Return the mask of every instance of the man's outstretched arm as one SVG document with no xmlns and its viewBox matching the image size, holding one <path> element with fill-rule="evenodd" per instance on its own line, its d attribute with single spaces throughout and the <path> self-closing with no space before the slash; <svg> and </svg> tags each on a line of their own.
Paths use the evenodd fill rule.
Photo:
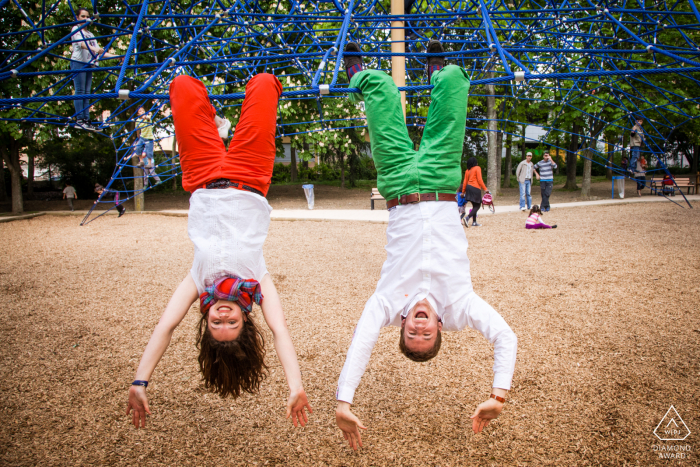
<svg viewBox="0 0 700 467">
<path fill-rule="evenodd" d="M 477 295 L 473 294 L 468 300 L 466 306 L 467 326 L 477 330 L 490 342 L 494 345 L 494 380 L 492 390 L 488 399 L 477 407 L 475 412 L 471 417 L 473 421 L 473 431 L 478 434 L 487 426 L 489 422 L 500 415 L 504 404 L 491 396 L 491 394 L 504 399 L 511 386 L 514 370 L 517 351 L 517 337 L 502 317 L 489 305 Z"/>
<path fill-rule="evenodd" d="M 345 438 L 354 450 L 361 445 L 361 439 L 359 429 L 366 429 L 361 422 L 350 410 L 354 394 L 369 361 L 373 348 L 376 343 L 381 328 L 388 324 L 387 316 L 379 298 L 374 294 L 367 303 L 355 330 L 353 337 L 339 381 L 336 397 L 338 401 L 336 413 L 336 421 Z"/>
</svg>

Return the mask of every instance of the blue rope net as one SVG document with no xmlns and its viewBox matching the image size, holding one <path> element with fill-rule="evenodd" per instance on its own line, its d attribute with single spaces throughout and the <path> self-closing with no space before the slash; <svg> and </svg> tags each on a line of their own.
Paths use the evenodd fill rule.
<svg viewBox="0 0 700 467">
<path fill-rule="evenodd" d="M 518 120 L 515 105 L 549 104 L 551 108 L 543 140 L 556 147 L 559 136 L 571 135 L 570 116 L 575 114 L 586 122 L 578 131 L 578 148 L 558 147 L 563 151 L 576 150 L 583 157 L 624 175 L 597 146 L 607 132 L 627 133 L 638 116 L 645 119 L 646 142 L 643 152 L 658 159 L 659 170 L 669 173 L 662 161 L 668 134 L 696 116 L 697 99 L 690 90 L 697 86 L 700 69 L 700 14 L 693 0 L 673 1 L 615 0 L 509 0 L 417 1 L 407 4 L 403 15 L 391 15 L 386 1 L 364 0 L 343 2 L 339 0 L 296 1 L 208 0 L 185 2 L 162 0 L 94 2 L 90 5 L 67 0 L 23 2 L 0 0 L 5 23 L 17 26 L 0 34 L 0 85 L 10 86 L 0 101 L 0 120 L 75 126 L 77 114 L 71 102 L 75 99 L 89 99 L 94 109 L 109 109 L 112 113 L 101 125 L 101 135 L 112 139 L 117 154 L 115 171 L 107 187 L 111 196 L 118 194 L 125 201 L 150 188 L 135 188 L 135 118 L 138 107 L 144 105 L 152 112 L 156 149 L 173 136 L 172 120 L 167 107 L 169 83 L 181 73 L 202 79 L 218 112 L 235 121 L 247 81 L 258 72 L 277 74 L 285 88 L 279 106 L 306 105 L 317 110 L 313 118 L 279 118 L 278 137 L 321 131 L 366 127 L 361 110 L 345 102 L 348 112 L 340 117 L 325 110 L 356 89 L 349 88 L 341 63 L 346 42 L 355 41 L 362 45 L 365 67 L 391 71 L 391 57 L 406 56 L 406 81 L 407 125 L 419 128 L 425 123 L 430 87 L 427 83 L 425 46 L 430 38 L 439 38 L 445 46 L 447 63 L 462 65 L 471 74 L 473 96 L 493 95 L 509 105 L 498 105 L 498 131 L 520 137 L 513 125 L 529 124 Z M 94 55 L 92 94 L 73 96 L 70 48 L 75 44 L 73 27 L 89 29 L 104 52 Z M 180 173 L 175 151 L 160 151 L 155 170 L 163 183 Z M 391 53 L 391 30 L 400 27 L 405 33 L 405 53 Z M 466 126 L 469 131 L 487 131 L 487 120 L 469 111 Z M 88 5 L 94 14 L 88 22 L 75 21 L 75 11 Z M 35 80 L 45 83 L 37 90 L 20 83 Z M 105 59 L 108 51 L 124 60 Z M 622 151 L 621 137 L 612 150 Z"/>
</svg>

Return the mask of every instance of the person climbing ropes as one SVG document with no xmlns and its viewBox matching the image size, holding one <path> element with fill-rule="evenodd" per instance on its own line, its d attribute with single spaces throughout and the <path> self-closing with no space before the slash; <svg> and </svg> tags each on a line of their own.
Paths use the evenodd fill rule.
<svg viewBox="0 0 700 467">
<path fill-rule="evenodd" d="M 465 200 L 471 202 L 472 208 L 470 212 L 462 220 L 464 226 L 469 228 L 469 219 L 472 218 L 473 220 L 472 226 L 478 227 L 482 225 L 477 223 L 477 215 L 482 203 L 482 195 L 481 190 L 483 189 L 486 193 L 490 193 L 483 181 L 481 168 L 477 164 L 477 159 L 471 156 L 467 161 L 467 166 L 461 190 L 463 196 Z"/>
<path fill-rule="evenodd" d="M 137 111 L 137 117 L 135 121 L 135 130 L 137 135 L 137 139 L 134 148 L 134 155 L 140 158 L 139 166 L 148 166 L 148 159 L 151 163 L 152 168 L 154 164 L 154 144 L 153 125 L 151 121 L 151 113 L 146 113 L 144 107 L 140 106 Z M 145 154 L 145 159 L 143 156 Z"/>
<path fill-rule="evenodd" d="M 383 326 L 400 326 L 399 349 L 407 358 L 417 362 L 428 361 L 437 355 L 441 346 L 441 331 L 458 331 L 468 326 L 478 330 L 495 346 L 494 380 L 490 397 L 477 407 L 471 418 L 474 432 L 479 432 L 501 413 L 513 376 L 517 345 L 516 336 L 500 315 L 474 292 L 469 271 L 468 244 L 460 224 L 455 193 L 461 185 L 460 163 L 465 132 L 466 111 L 470 83 L 466 70 L 454 65 L 445 65 L 443 57 L 429 56 L 427 68 L 432 100 L 420 148 L 416 151 L 406 129 L 399 92 L 391 77 L 379 70 L 364 70 L 361 55 L 343 56 L 351 88 L 359 88 L 361 94 L 350 94 L 353 102 L 364 100 L 373 157 L 378 172 L 377 189 L 387 201 L 389 220 L 387 228 L 387 255 L 376 290 L 366 304 L 355 330 L 337 386 L 336 423 L 353 450 L 362 445 L 360 431 L 365 425 L 350 411 L 354 396 Z M 444 52 L 440 41 L 429 41 L 427 52 L 431 54 Z M 361 52 L 358 43 L 348 43 L 346 52 Z"/>
<path fill-rule="evenodd" d="M 209 100 L 206 87 L 201 81 L 186 75 L 176 76 L 170 86 L 170 99 L 183 176 L 183 188 L 191 193 L 187 233 L 194 245 L 194 261 L 190 271 L 175 291 L 146 347 L 129 392 L 127 415 L 131 413 L 134 426 L 145 426 L 146 413 L 150 414 L 146 388 L 156 366 L 167 348 L 175 328 L 180 324 L 195 300 L 199 297 L 201 314 L 197 328 L 198 361 L 205 387 L 221 396 L 237 398 L 242 392 L 257 393 L 267 373 L 265 344 L 260 326 L 253 317 L 253 303 L 260 305 L 264 319 L 271 331 L 274 345 L 289 387 L 286 415 L 295 424 L 305 425 L 312 410 L 303 387 L 297 356 L 287 327 L 280 299 L 265 263 L 262 248 L 268 233 L 271 209 L 265 197 L 270 185 L 276 152 L 275 139 L 277 105 L 283 87 L 274 75 L 262 73 L 256 75 L 248 82 L 238 125 L 227 152 L 218 130 L 226 126 L 226 120 L 219 118 Z"/>
<path fill-rule="evenodd" d="M 106 52 L 99 45 L 87 26 L 79 30 L 81 25 L 75 25 L 72 29 L 72 51 L 70 65 L 70 70 L 76 72 L 73 76 L 76 96 L 91 94 L 92 71 L 89 71 L 97 60 L 101 60 L 113 58 L 124 59 Z M 91 105 L 89 99 L 75 99 L 74 103 L 76 123 L 75 127 L 81 129 L 92 131 L 100 130 L 90 122 L 89 110 Z M 90 12 L 85 8 L 79 8 L 75 14 L 76 21 L 85 22 L 90 20 Z"/>
<path fill-rule="evenodd" d="M 98 183 L 95 184 L 94 192 L 98 194 L 99 197 L 104 197 L 103 195 L 107 196 L 113 194 L 114 198 L 115 207 L 119 213 L 118 217 L 124 216 L 126 209 L 120 202 L 120 197 L 119 192 L 120 191 L 104 187 Z M 97 204 L 96 200 L 93 204 Z"/>
</svg>

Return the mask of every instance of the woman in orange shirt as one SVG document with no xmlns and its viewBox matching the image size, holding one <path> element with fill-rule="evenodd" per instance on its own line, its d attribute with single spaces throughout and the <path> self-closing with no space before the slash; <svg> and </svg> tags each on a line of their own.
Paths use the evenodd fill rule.
<svg viewBox="0 0 700 467">
<path fill-rule="evenodd" d="M 466 201 L 471 202 L 473 206 L 466 218 L 462 213 L 462 223 L 467 227 L 471 216 L 473 220 L 472 226 L 482 226 L 477 221 L 477 212 L 481 206 L 482 198 L 481 190 L 483 189 L 487 194 L 489 191 L 485 185 L 482 178 L 481 168 L 477 164 L 477 160 L 474 156 L 467 160 L 467 168 L 462 186 L 462 194 Z"/>
</svg>

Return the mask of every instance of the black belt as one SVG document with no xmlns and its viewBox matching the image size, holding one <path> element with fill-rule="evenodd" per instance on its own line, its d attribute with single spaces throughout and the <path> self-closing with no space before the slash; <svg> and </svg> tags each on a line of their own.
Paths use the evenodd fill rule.
<svg viewBox="0 0 700 467">
<path fill-rule="evenodd" d="M 232 181 L 228 179 L 220 179 L 207 183 L 205 186 L 206 189 L 219 189 L 236 188 L 240 190 L 248 191 L 259 195 L 264 197 L 264 194 L 260 191 L 252 187 Z"/>
</svg>

